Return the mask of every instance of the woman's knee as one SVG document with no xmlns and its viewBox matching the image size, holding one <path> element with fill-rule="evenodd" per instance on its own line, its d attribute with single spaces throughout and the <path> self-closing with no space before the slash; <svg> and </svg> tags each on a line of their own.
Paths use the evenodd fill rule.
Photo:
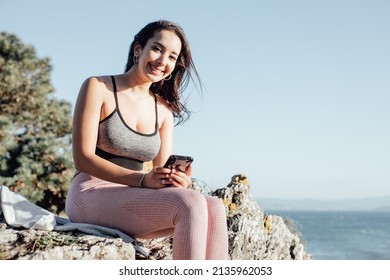
<svg viewBox="0 0 390 280">
<path fill-rule="evenodd" d="M 224 205 L 222 200 L 216 197 L 210 196 L 208 196 L 206 197 L 208 210 L 210 216 L 224 218 L 222 219 L 226 219 L 226 209 Z"/>
<path fill-rule="evenodd" d="M 194 216 L 206 216 L 207 218 L 207 212 L 208 204 L 204 195 L 196 191 L 191 190 L 187 189 L 184 189 L 177 192 L 176 202 L 176 207 L 178 207 L 178 214 L 183 214 L 187 216 L 189 215 Z"/>
</svg>

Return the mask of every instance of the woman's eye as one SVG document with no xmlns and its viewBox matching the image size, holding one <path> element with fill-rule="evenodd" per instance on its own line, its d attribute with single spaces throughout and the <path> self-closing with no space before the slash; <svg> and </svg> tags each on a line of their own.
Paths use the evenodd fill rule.
<svg viewBox="0 0 390 280">
<path fill-rule="evenodd" d="M 177 60 L 177 58 L 173 56 L 170 56 L 170 60 L 175 61 Z"/>
<path fill-rule="evenodd" d="M 159 52 L 161 52 L 161 48 L 156 46 L 157 47 L 153 47 L 153 50 Z"/>
</svg>

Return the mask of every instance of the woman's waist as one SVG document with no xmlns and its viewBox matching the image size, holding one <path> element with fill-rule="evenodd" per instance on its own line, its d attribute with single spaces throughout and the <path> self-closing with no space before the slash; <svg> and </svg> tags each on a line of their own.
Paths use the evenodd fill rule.
<svg viewBox="0 0 390 280">
<path fill-rule="evenodd" d="M 113 182 L 108 181 L 97 177 L 90 174 L 82 171 L 76 170 L 74 174 L 72 179 L 71 188 L 77 188 L 81 190 L 92 189 L 90 188 L 113 187 L 123 187 L 123 186 L 127 187 L 126 185 L 120 184 Z"/>
</svg>

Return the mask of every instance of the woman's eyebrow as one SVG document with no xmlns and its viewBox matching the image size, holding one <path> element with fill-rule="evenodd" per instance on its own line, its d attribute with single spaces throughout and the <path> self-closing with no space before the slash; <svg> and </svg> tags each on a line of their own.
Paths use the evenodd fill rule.
<svg viewBox="0 0 390 280">
<path fill-rule="evenodd" d="M 164 45 L 157 41 L 156 41 L 152 43 L 159 45 L 161 48 L 166 49 L 166 47 Z M 179 55 L 174 51 L 172 51 L 172 55 L 173 54 L 177 56 Z"/>
</svg>

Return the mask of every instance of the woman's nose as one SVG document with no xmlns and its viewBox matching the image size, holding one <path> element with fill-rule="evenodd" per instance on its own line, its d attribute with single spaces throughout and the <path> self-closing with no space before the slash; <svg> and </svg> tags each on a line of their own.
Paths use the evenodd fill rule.
<svg viewBox="0 0 390 280">
<path fill-rule="evenodd" d="M 159 60 L 157 60 L 160 65 L 166 65 L 168 60 L 168 57 L 164 55 L 162 55 L 157 59 Z"/>
</svg>

